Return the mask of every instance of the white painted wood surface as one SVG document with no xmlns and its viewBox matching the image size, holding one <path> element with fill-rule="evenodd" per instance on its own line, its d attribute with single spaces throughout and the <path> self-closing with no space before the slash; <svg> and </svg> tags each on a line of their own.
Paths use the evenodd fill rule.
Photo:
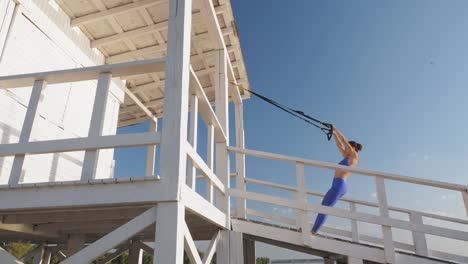
<svg viewBox="0 0 468 264">
<path fill-rule="evenodd" d="M 210 241 L 210 243 L 207 248 L 205 252 L 204 251 L 204 256 L 202 262 L 204 264 L 210 264 L 213 258 L 219 238 L 219 231 L 215 233 Z"/>
<path fill-rule="evenodd" d="M 236 128 L 235 132 L 236 136 L 236 147 L 243 149 L 245 148 L 244 122 L 243 108 L 242 99 L 240 99 L 239 102 L 235 102 L 235 124 Z M 242 190 L 246 190 L 245 183 L 245 155 L 241 153 L 236 153 L 235 155 L 236 171 L 237 175 L 236 176 L 236 188 Z M 239 198 L 236 200 L 237 208 L 237 213 L 240 218 L 245 218 L 245 211 L 246 203 L 245 199 Z M 238 91 L 236 87 L 235 89 L 238 94 Z"/>
<path fill-rule="evenodd" d="M 189 142 L 194 150 L 195 151 L 197 150 L 198 122 L 198 98 L 196 94 L 190 95 L 190 113 L 189 136 Z M 187 181 L 187 185 L 191 187 L 192 189 L 196 190 L 196 169 L 193 165 L 191 160 L 188 161 Z"/>
<path fill-rule="evenodd" d="M 106 252 L 139 232 L 155 222 L 156 220 L 157 211 L 156 207 L 153 207 L 128 222 L 120 227 L 91 244 L 75 254 L 67 258 L 62 264 L 70 264 L 87 263 L 102 255 Z"/>
<path fill-rule="evenodd" d="M 46 82 L 42 80 L 39 80 L 34 82 L 28 106 L 20 134 L 19 141 L 20 143 L 24 143 L 29 142 L 32 131 L 34 122 L 38 113 L 38 108 L 40 101 L 42 90 L 46 87 Z M 12 169 L 8 183 L 12 186 L 18 185 L 22 173 L 25 155 L 16 155 L 14 159 Z"/>
<path fill-rule="evenodd" d="M 192 0 L 175 0 L 170 1 L 168 43 L 166 75 L 165 85 L 167 87 L 164 98 L 164 127 L 162 131 L 162 136 L 160 166 L 160 175 L 162 180 L 168 184 L 167 193 L 173 195 L 174 199 L 179 199 L 181 186 L 185 185 L 186 167 L 187 156 L 186 152 L 188 113 L 188 104 L 190 72 L 189 74 L 190 56 L 191 16 Z"/>
<path fill-rule="evenodd" d="M 385 225 L 381 225 L 384 242 L 385 260 L 386 263 L 395 263 L 395 252 L 392 231 L 391 226 Z M 388 205 L 385 187 L 384 183 L 384 179 L 376 176 L 375 180 L 376 184 L 377 200 L 378 198 L 380 216 L 387 218 L 389 217 Z"/>
<path fill-rule="evenodd" d="M 146 176 L 154 175 L 155 171 L 156 159 L 156 151 L 157 145 L 152 145 L 147 147 L 147 156 L 146 167 L 145 172 L 146 170 Z M 157 132 L 158 128 L 158 122 L 156 118 L 156 121 L 149 121 L 150 123 L 149 132 L 152 133 Z M 155 138 L 161 137 L 159 133 L 157 133 L 159 136 L 154 135 L 154 139 Z"/>
<path fill-rule="evenodd" d="M 428 256 L 428 248 L 425 235 L 424 233 L 412 231 L 412 236 L 416 254 L 424 256 Z M 419 214 L 415 212 L 414 212 L 410 214 L 410 221 L 417 224 L 423 224 L 423 220 L 421 214 Z"/>
<path fill-rule="evenodd" d="M 170 202 L 166 203 L 158 203 L 158 211 L 156 223 L 156 237 L 154 245 L 154 264 L 168 263 L 183 264 L 184 240 L 185 208 L 180 202 Z"/>
<path fill-rule="evenodd" d="M 185 222 L 183 222 L 184 238 L 184 248 L 187 255 L 190 261 L 190 263 L 195 264 L 201 264 L 203 263 L 201 258 L 198 252 L 198 250 L 193 239 L 189 229 Z"/>
<path fill-rule="evenodd" d="M 98 80 L 93 107 L 90 126 L 88 134 L 88 137 L 97 137 L 103 135 L 104 122 L 105 114 L 105 106 L 107 105 L 107 101 L 112 73 L 101 73 Z M 81 179 L 83 181 L 96 178 L 97 167 L 99 155 L 99 150 L 86 150 L 84 158 Z"/>
</svg>

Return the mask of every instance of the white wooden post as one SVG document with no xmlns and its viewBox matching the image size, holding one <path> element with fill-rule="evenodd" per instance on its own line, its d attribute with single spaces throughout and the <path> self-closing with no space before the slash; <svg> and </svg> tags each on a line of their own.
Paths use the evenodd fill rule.
<svg viewBox="0 0 468 264">
<path fill-rule="evenodd" d="M 207 164 L 209 168 L 213 171 L 214 167 L 214 128 L 213 124 L 208 124 L 207 154 Z M 207 187 L 206 193 L 207 191 L 207 200 L 213 205 L 213 201 L 214 191 L 212 182 L 207 178 L 206 189 Z"/>
<path fill-rule="evenodd" d="M 298 202 L 298 204 L 306 204 L 307 200 L 307 195 L 305 185 L 304 168 L 304 164 L 296 161 L 296 174 L 297 188 L 296 199 Z M 296 210 L 296 221 L 297 225 L 301 230 L 303 243 L 306 244 L 308 239 L 310 230 L 309 229 L 309 224 L 307 216 L 307 210 Z"/>
<path fill-rule="evenodd" d="M 142 264 L 143 256 L 143 250 L 141 249 L 137 240 L 132 240 L 129 250 L 128 260 L 128 264 Z"/>
<path fill-rule="evenodd" d="M 215 63 L 217 76 L 215 78 L 215 96 L 216 114 L 220 124 L 226 136 L 225 142 L 216 142 L 216 174 L 227 189 L 230 187 L 229 170 L 229 158 L 227 148 L 229 144 L 229 133 L 228 102 L 228 90 L 227 67 L 227 58 L 225 50 L 217 50 L 217 59 Z M 226 214 L 227 221 L 226 225 L 229 226 L 230 220 L 230 209 L 229 196 L 218 192 L 216 205 Z"/>
<path fill-rule="evenodd" d="M 148 146 L 147 151 L 147 155 L 146 172 L 146 176 L 153 176 L 154 174 L 155 165 L 156 155 L 156 150 L 157 146 L 155 145 L 151 145 L 153 146 Z M 158 124 L 157 123 L 157 118 L 156 121 L 154 121 L 150 120 L 150 126 L 149 131 L 152 132 L 157 132 L 157 128 Z"/>
<path fill-rule="evenodd" d="M 242 233 L 231 231 L 229 231 L 229 237 L 230 241 L 229 244 L 230 248 L 229 250 L 230 254 L 229 255 L 230 259 L 229 260 L 231 264 L 240 263 L 242 263 L 244 259 L 243 254 L 243 244 Z"/>
<path fill-rule="evenodd" d="M 382 230 L 384 242 L 384 246 L 385 258 L 386 263 L 395 263 L 395 252 L 393 240 L 391 227 L 382 225 Z M 376 177 L 376 188 L 380 215 L 383 217 L 389 217 L 388 205 L 387 200 L 384 182 L 384 179 L 380 177 Z"/>
<path fill-rule="evenodd" d="M 169 6 L 168 36 L 164 107 L 164 125 L 162 129 L 160 159 L 160 175 L 162 184 L 167 184 L 166 193 L 169 199 L 180 200 L 181 187 L 185 185 L 187 155 L 185 147 L 187 140 L 188 107 L 189 87 L 190 41 L 191 36 L 192 0 L 171 0 Z M 170 260 L 163 263 L 172 263 Z"/>
<path fill-rule="evenodd" d="M 245 147 L 244 124 L 243 121 L 243 106 L 242 102 L 235 104 L 235 112 L 236 134 L 236 146 L 239 148 L 244 149 Z M 236 153 L 236 173 L 237 171 L 236 180 L 236 188 L 242 191 L 246 191 L 245 182 L 245 154 L 240 153 Z M 237 211 L 238 217 L 246 218 L 246 200 L 242 198 L 237 198 L 236 202 L 237 206 Z"/>
<path fill-rule="evenodd" d="M 34 82 L 34 83 L 25 117 L 20 134 L 19 143 L 24 143 L 29 142 L 34 122 L 36 116 L 42 90 L 46 87 L 46 82 L 42 80 L 38 80 Z M 14 159 L 10 176 L 8 184 L 11 186 L 15 186 L 19 184 L 19 180 L 21 176 L 25 157 L 24 153 L 23 155 L 15 155 Z"/>
<path fill-rule="evenodd" d="M 191 28 L 192 20 L 192 0 L 170 0 L 169 5 L 168 38 L 164 106 L 165 110 L 164 117 L 164 125 L 162 131 L 160 167 L 161 184 L 165 184 L 168 198 L 180 201 L 181 189 L 185 184 L 187 154 L 185 148 L 187 137 L 189 78 Z M 167 263 L 182 264 L 184 248 L 184 222 L 185 209 L 182 203 L 178 202 L 162 203 L 158 204 L 156 227 L 156 237 L 154 245 L 154 264 L 163 264 Z"/>
<path fill-rule="evenodd" d="M 103 135 L 103 130 L 107 101 L 109 90 L 111 77 L 112 77 L 111 73 L 101 73 L 99 77 L 96 90 L 90 126 L 88 134 L 88 137 L 97 137 Z M 84 158 L 81 179 L 83 181 L 94 179 L 96 175 L 95 176 L 98 160 L 99 154 L 99 150 L 86 150 Z"/>
<path fill-rule="evenodd" d="M 198 119 L 198 98 L 194 93 L 190 98 L 190 112 L 189 141 L 195 151 L 197 150 L 197 141 Z M 188 170 L 187 185 L 193 189 L 195 190 L 196 188 L 196 169 L 193 165 L 191 161 L 189 159 L 188 166 Z"/>
<path fill-rule="evenodd" d="M 351 219 L 351 225 L 352 237 L 352 241 L 355 242 L 359 242 L 359 240 L 358 225 L 357 220 L 353 219 L 352 221 Z M 356 204 L 352 202 L 349 203 L 351 213 L 355 213 L 357 211 L 356 206 Z"/>
<path fill-rule="evenodd" d="M 466 215 L 468 216 L 468 190 L 465 191 L 460 193 L 462 193 L 462 195 L 465 206 Z"/>
<path fill-rule="evenodd" d="M 216 263 L 233 264 L 235 263 L 229 263 L 229 254 L 230 256 L 229 249 L 229 242 L 230 244 L 229 235 L 229 231 L 227 230 L 221 230 L 219 240 L 216 247 Z"/>
<path fill-rule="evenodd" d="M 181 202 L 163 202 L 158 204 L 156 226 L 156 237 L 154 245 L 154 264 L 167 264 L 165 263 L 183 264 L 184 241 L 185 213 L 185 208 Z"/>
<path fill-rule="evenodd" d="M 428 249 L 425 234 L 420 232 L 412 231 L 412 235 L 415 248 L 415 253 L 422 256 L 428 256 Z M 410 215 L 410 221 L 415 224 L 422 225 L 423 223 L 422 215 L 416 212 L 411 212 Z"/>
</svg>

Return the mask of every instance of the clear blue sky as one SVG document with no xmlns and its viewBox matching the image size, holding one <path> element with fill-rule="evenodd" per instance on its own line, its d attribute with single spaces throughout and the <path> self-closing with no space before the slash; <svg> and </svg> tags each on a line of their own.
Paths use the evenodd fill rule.
<svg viewBox="0 0 468 264">
<path fill-rule="evenodd" d="M 468 129 L 467 109 L 468 85 L 468 1 L 421 0 L 417 1 L 327 1 L 233 0 L 232 4 L 240 36 L 243 53 L 252 89 L 288 105 L 336 125 L 350 139 L 360 141 L 364 146 L 358 167 L 468 185 L 468 176 L 465 168 L 468 163 L 467 143 Z M 326 141 L 325 136 L 314 128 L 254 98 L 245 102 L 245 127 L 247 148 L 284 154 L 337 163 L 340 157 L 333 143 Z M 463 217 L 463 207 L 460 194 L 387 182 L 390 204 Z M 247 160 L 247 176 L 294 185 L 294 167 L 271 162 L 260 163 L 255 160 Z M 375 201 L 373 182 L 364 177 L 350 176 L 348 196 Z M 332 172 L 324 170 L 306 170 L 307 182 L 309 188 L 325 192 L 330 184 Z M 129 163 L 117 166 L 117 175 L 127 172 L 123 167 L 131 167 Z M 133 159 L 126 153 L 119 151 L 116 156 Z M 122 131 L 135 131 L 141 128 L 133 127 Z"/>
</svg>

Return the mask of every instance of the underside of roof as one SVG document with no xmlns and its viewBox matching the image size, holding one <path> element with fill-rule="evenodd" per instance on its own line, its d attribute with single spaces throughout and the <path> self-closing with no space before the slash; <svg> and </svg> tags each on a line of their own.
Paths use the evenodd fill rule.
<svg viewBox="0 0 468 264">
<path fill-rule="evenodd" d="M 106 58 L 106 64 L 165 57 L 166 57 L 168 25 L 169 0 L 58 0 L 56 1 L 71 18 L 71 25 L 80 28 L 91 41 L 91 46 L 98 49 Z M 199 79 L 210 101 L 214 101 L 214 97 L 215 43 L 210 37 L 207 24 L 200 11 L 201 0 L 193 0 L 192 10 L 191 64 Z M 242 87 L 249 88 L 249 83 L 240 45 L 239 38 L 231 7 L 230 0 L 213 0 L 213 4 L 233 69 L 236 80 Z M 163 114 L 163 106 L 165 71 L 148 74 L 124 77 L 127 86 L 144 104 L 154 114 L 159 117 Z M 147 119 L 147 115 L 127 96 L 121 107 L 119 117 L 119 127 L 143 122 Z M 249 96 L 241 89 L 240 93 L 244 98 Z"/>
</svg>

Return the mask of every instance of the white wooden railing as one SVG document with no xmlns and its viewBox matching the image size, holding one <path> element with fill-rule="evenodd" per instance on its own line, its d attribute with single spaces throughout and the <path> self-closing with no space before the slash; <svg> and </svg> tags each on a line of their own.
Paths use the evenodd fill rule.
<svg viewBox="0 0 468 264">
<path fill-rule="evenodd" d="M 103 126 L 105 114 L 105 109 L 109 93 L 111 78 L 129 76 L 153 72 L 164 71 L 165 65 L 165 58 L 157 59 L 73 69 L 8 76 L 0 77 L 0 89 L 8 89 L 32 86 L 32 91 L 25 117 L 20 133 L 19 142 L 12 144 L 2 144 L 0 148 L 0 157 L 14 156 L 12 168 L 8 181 L 10 187 L 21 185 L 20 178 L 24 163 L 25 155 L 77 151 L 85 151 L 80 182 L 87 182 L 94 181 L 98 159 L 98 151 L 102 149 L 119 148 L 139 146 L 148 146 L 148 158 L 146 176 L 154 176 L 155 148 L 160 142 L 160 133 L 156 132 L 157 119 L 132 92 L 123 85 L 118 85 L 147 115 L 152 124 L 151 131 L 144 133 L 103 136 Z M 69 83 L 89 80 L 97 80 L 97 84 L 89 129 L 87 137 L 38 141 L 31 141 L 31 133 L 35 119 L 38 114 L 38 108 L 42 91 L 48 84 Z"/>
<path fill-rule="evenodd" d="M 428 256 L 468 263 L 468 257 L 434 250 L 429 250 L 426 241 L 426 235 L 430 235 L 462 241 L 468 241 L 468 232 L 460 230 L 424 224 L 423 217 L 440 220 L 463 225 L 468 227 L 468 220 L 390 206 L 387 201 L 387 193 L 385 189 L 385 180 L 391 180 L 423 186 L 428 186 L 460 192 L 465 204 L 466 213 L 468 216 L 468 186 L 404 176 L 393 174 L 347 167 L 339 165 L 258 151 L 250 150 L 230 146 L 229 151 L 239 154 L 260 158 L 296 164 L 296 186 L 291 186 L 244 177 L 240 174 L 235 175 L 242 184 L 237 186 L 229 191 L 230 196 L 244 200 L 249 200 L 291 208 L 297 213 L 295 219 L 273 212 L 268 213 L 247 208 L 245 202 L 237 205 L 237 217 L 244 218 L 255 216 L 268 221 L 272 221 L 302 230 L 303 243 L 307 244 L 309 240 L 311 227 L 307 216 L 309 212 L 322 213 L 349 220 L 351 224 L 351 231 L 325 227 L 321 228 L 322 232 L 347 238 L 354 242 L 366 242 L 383 246 L 387 263 L 395 263 L 395 248 L 415 253 L 422 256 Z M 344 197 L 340 200 L 349 204 L 349 210 L 338 208 L 327 207 L 308 202 L 308 195 L 323 197 L 323 193 L 306 190 L 303 171 L 305 166 L 335 170 L 342 170 L 375 178 L 377 198 L 378 203 L 358 200 Z M 291 192 L 295 194 L 291 199 L 260 193 L 246 191 L 245 183 L 253 184 Z M 358 230 L 358 222 L 370 223 L 380 226 L 382 230 L 383 239 L 360 234 Z M 394 241 L 392 234 L 392 227 L 412 232 L 414 244 L 407 244 Z M 379 214 L 375 215 L 356 211 L 356 205 L 370 206 L 379 209 Z M 409 215 L 409 222 L 390 217 L 390 211 L 403 213 Z"/>
</svg>

